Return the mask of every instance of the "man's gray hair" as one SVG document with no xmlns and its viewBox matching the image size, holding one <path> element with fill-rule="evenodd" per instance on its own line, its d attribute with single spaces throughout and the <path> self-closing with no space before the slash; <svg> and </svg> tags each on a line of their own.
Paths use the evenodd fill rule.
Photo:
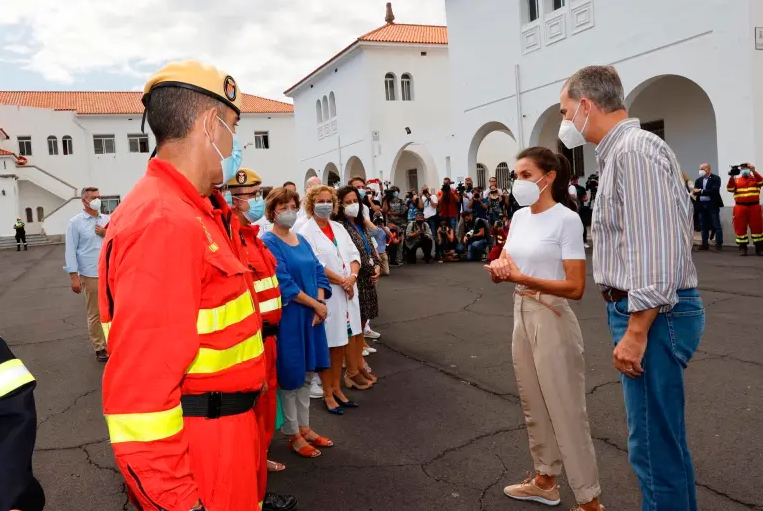
<svg viewBox="0 0 763 511">
<path fill-rule="evenodd" d="M 100 190 L 96 187 L 86 187 L 82 189 L 81 194 L 81 198 L 85 198 L 87 196 L 88 192 L 95 192 Z"/>
<path fill-rule="evenodd" d="M 565 84 L 569 98 L 577 101 L 584 97 L 590 100 L 601 110 L 607 114 L 618 110 L 625 110 L 623 85 L 617 72 L 613 66 L 589 66 L 579 70 L 569 78 Z"/>
</svg>

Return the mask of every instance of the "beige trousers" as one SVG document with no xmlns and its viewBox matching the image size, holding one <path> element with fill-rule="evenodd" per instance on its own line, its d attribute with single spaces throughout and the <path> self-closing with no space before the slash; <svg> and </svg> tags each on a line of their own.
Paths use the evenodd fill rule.
<svg viewBox="0 0 763 511">
<path fill-rule="evenodd" d="M 578 503 L 588 503 L 600 494 L 596 456 L 590 433 L 585 397 L 585 364 L 583 356 L 584 348 L 582 334 L 576 317 L 565 299 L 541 294 L 540 299 L 554 308 L 560 316 L 533 298 L 515 294 L 514 325 L 512 348 L 513 362 L 528 433 L 530 448 L 535 470 L 544 475 L 559 476 L 564 465 L 570 485 Z"/>
<path fill-rule="evenodd" d="M 80 281 L 85 295 L 87 312 L 89 337 L 95 351 L 106 350 L 106 341 L 100 319 L 98 295 L 98 278 L 88 277 L 80 275 Z"/>
<path fill-rule="evenodd" d="M 381 266 L 381 275 L 388 276 L 390 275 L 389 260 L 388 254 L 386 252 L 379 254 Z"/>
</svg>

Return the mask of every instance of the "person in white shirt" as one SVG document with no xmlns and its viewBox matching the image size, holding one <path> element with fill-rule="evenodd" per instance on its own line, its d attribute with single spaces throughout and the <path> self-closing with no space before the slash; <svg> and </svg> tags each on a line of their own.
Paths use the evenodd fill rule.
<svg viewBox="0 0 763 511">
<path fill-rule="evenodd" d="M 523 208 L 514 214 L 502 256 L 486 267 L 495 281 L 516 283 L 512 348 L 513 362 L 530 442 L 530 451 L 534 461 L 535 475 L 518 484 L 507 486 L 503 492 L 511 498 L 555 505 L 560 503 L 559 487 L 556 480 L 564 466 L 580 511 L 599 511 L 604 508 L 599 503 L 600 488 L 596 458 L 590 432 L 585 400 L 585 370 L 583 337 L 576 317 L 566 299 L 580 300 L 585 289 L 586 267 L 582 235 L 583 227 L 568 191 L 570 165 L 564 156 L 555 154 L 547 148 L 534 147 L 522 151 L 517 157 L 516 170 L 517 178 L 513 190 L 514 197 Z"/>
<path fill-rule="evenodd" d="M 425 185 L 421 189 L 421 197 L 423 204 L 423 213 L 425 222 L 429 225 L 431 231 L 434 237 L 434 253 L 435 257 L 439 253 L 437 247 L 437 238 L 436 234 L 439 226 L 438 207 L 438 201 L 436 191 L 434 192 Z"/>
</svg>

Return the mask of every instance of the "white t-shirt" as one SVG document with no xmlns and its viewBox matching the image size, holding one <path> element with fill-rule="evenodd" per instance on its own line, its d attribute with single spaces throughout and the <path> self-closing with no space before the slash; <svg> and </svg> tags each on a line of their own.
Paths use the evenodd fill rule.
<svg viewBox="0 0 763 511">
<path fill-rule="evenodd" d="M 532 214 L 530 207 L 521 209 L 514 214 L 504 248 L 524 274 L 536 278 L 552 280 L 564 280 L 566 276 L 563 267 L 563 260 L 585 260 L 585 252 L 583 238 L 583 225 L 578 214 L 561 204 L 557 204 L 551 208 L 539 214 Z"/>
<path fill-rule="evenodd" d="M 424 204 L 424 208 L 423 213 L 425 219 L 428 219 L 436 215 L 437 215 L 437 207 L 438 203 L 436 194 L 430 194 L 429 199 L 422 197 L 422 200 Z"/>
</svg>

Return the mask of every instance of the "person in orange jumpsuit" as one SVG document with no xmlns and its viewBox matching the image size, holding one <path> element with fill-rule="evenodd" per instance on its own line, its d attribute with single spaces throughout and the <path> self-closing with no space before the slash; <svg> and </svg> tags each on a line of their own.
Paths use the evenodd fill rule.
<svg viewBox="0 0 763 511">
<path fill-rule="evenodd" d="M 258 423 L 253 409 L 265 381 L 265 362 L 261 320 L 249 270 L 237 257 L 238 223 L 215 186 L 221 186 L 238 172 L 242 152 L 235 133 L 243 98 L 233 77 L 192 60 L 167 65 L 150 78 L 144 89 L 145 116 L 156 139 L 157 150 L 145 173 L 112 216 L 99 261 L 99 305 L 110 358 L 103 376 L 103 408 L 118 469 L 124 475 L 130 501 L 142 511 L 260 511 L 257 472 L 261 454 Z"/>
<path fill-rule="evenodd" d="M 259 237 L 259 225 L 254 225 L 265 213 L 265 203 L 260 192 L 261 178 L 256 172 L 247 168 L 241 168 L 232 179 L 227 182 L 226 200 L 241 225 L 239 232 L 245 260 L 253 273 L 254 288 L 262 317 L 265 354 L 267 388 L 260 397 L 255 408 L 255 414 L 260 425 L 261 455 L 261 465 L 258 474 L 258 485 L 263 511 L 289 511 L 297 507 L 297 499 L 293 496 L 284 496 L 266 491 L 268 469 L 270 465 L 275 470 L 281 470 L 285 468 L 282 464 L 268 461 L 267 454 L 275 429 L 277 408 L 276 337 L 281 317 L 281 296 L 276 275 L 276 260 Z"/>
<path fill-rule="evenodd" d="M 760 191 L 763 186 L 763 177 L 756 172 L 754 165 L 747 163 L 731 168 L 729 181 L 726 189 L 734 195 L 735 205 L 733 211 L 733 225 L 736 237 L 736 241 L 739 247 L 740 256 L 747 256 L 748 244 L 748 225 L 757 256 L 763 256 L 763 216 L 760 203 Z"/>
</svg>

